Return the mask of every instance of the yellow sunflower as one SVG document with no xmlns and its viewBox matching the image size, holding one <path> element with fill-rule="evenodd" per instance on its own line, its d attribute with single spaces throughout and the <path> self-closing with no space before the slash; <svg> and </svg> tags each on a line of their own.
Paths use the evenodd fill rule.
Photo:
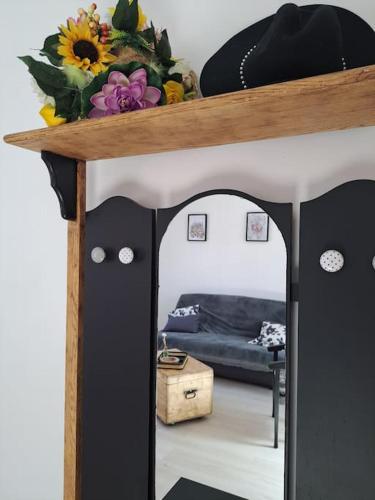
<svg viewBox="0 0 375 500">
<path fill-rule="evenodd" d="M 58 54 L 64 57 L 64 65 L 72 65 L 77 67 L 84 71 L 90 70 L 95 75 L 107 69 L 107 65 L 112 63 L 116 60 L 115 56 L 109 53 L 111 49 L 111 45 L 104 45 L 99 42 L 99 35 L 92 36 L 87 20 L 77 24 L 72 20 L 68 20 L 68 27 L 61 25 L 60 29 L 62 33 L 59 37 L 60 45 L 58 48 Z"/>
</svg>

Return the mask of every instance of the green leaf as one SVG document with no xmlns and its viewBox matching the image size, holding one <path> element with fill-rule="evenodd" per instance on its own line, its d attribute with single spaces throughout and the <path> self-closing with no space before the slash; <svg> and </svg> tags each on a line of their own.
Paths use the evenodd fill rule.
<svg viewBox="0 0 375 500">
<path fill-rule="evenodd" d="M 67 82 L 69 86 L 75 88 L 82 89 L 87 86 L 91 79 L 88 72 L 83 71 L 77 67 L 72 65 L 64 65 L 62 70 L 66 76 Z"/>
<path fill-rule="evenodd" d="M 117 48 L 120 47 L 132 47 L 138 52 L 143 54 L 150 55 L 152 51 L 150 45 L 145 38 L 138 33 L 130 33 L 113 29 L 112 28 L 110 37 L 113 47 Z"/>
<path fill-rule="evenodd" d="M 75 121 L 80 117 L 81 113 L 81 94 L 80 92 L 76 92 L 75 97 L 74 97 L 71 109 L 71 115 L 69 119 L 69 121 Z"/>
<path fill-rule="evenodd" d="M 66 118 L 68 122 L 76 121 L 79 117 L 81 113 L 81 95 L 79 91 L 73 91 L 68 95 L 60 97 L 55 99 L 56 104 L 56 108 L 55 115 L 64 118 Z"/>
<path fill-rule="evenodd" d="M 182 83 L 183 78 L 181 73 L 174 73 L 172 74 L 167 76 L 167 80 L 172 80 L 179 83 Z"/>
<path fill-rule="evenodd" d="M 53 65 L 57 66 L 61 66 L 62 64 L 63 57 L 59 55 L 57 51 L 60 44 L 59 39 L 60 34 L 58 33 L 46 38 L 43 48 L 40 52 L 41 56 L 46 56 Z"/>
<path fill-rule="evenodd" d="M 108 82 L 109 70 L 101 73 L 93 79 L 91 83 L 87 87 L 83 89 L 81 97 L 81 108 L 82 116 L 86 118 L 93 107 L 91 103 L 90 98 L 96 93 L 101 91 L 104 84 Z M 113 67 L 112 65 L 111 71 Z"/>
<path fill-rule="evenodd" d="M 163 87 L 162 81 L 160 77 L 154 71 L 150 69 L 152 71 L 148 72 L 148 86 L 152 86 L 160 89 L 160 91 Z"/>
<path fill-rule="evenodd" d="M 141 36 L 149 43 L 153 43 L 154 41 L 154 29 L 155 28 L 151 27 L 144 30 L 141 32 Z"/>
<path fill-rule="evenodd" d="M 74 93 L 72 92 L 64 96 L 59 96 L 55 98 L 55 102 L 56 106 L 55 116 L 58 116 L 64 118 L 69 119 L 72 110 L 72 106 L 74 98 Z"/>
<path fill-rule="evenodd" d="M 131 4 L 129 0 L 119 0 L 113 17 L 112 22 L 113 27 L 119 30 L 130 32 L 135 32 L 137 28 L 139 16 L 138 15 L 138 0 L 133 0 Z"/>
<path fill-rule="evenodd" d="M 171 59 L 167 60 L 164 60 L 163 63 L 164 66 L 169 69 L 170 68 L 174 66 L 175 66 L 176 63 L 177 62 Z"/>
<path fill-rule="evenodd" d="M 28 67 L 30 72 L 43 92 L 49 96 L 54 97 L 56 106 L 55 115 L 67 119 L 67 121 L 74 121 L 80 116 L 81 108 L 81 97 L 78 89 L 69 88 L 66 76 L 63 71 L 55 67 L 35 60 L 31 56 L 19 57 Z"/>
<path fill-rule="evenodd" d="M 156 53 L 164 63 L 170 61 L 172 54 L 171 47 L 169 41 L 168 35 L 166 30 L 164 29 L 161 34 L 161 39 L 157 42 L 155 50 Z"/>
<path fill-rule="evenodd" d="M 38 85 L 44 93 L 55 98 L 58 97 L 69 94 L 72 90 L 67 88 L 67 80 L 65 74 L 60 70 L 53 66 L 34 60 L 31 56 L 18 57 L 22 61 L 27 65 L 31 74 L 35 79 Z"/>
<path fill-rule="evenodd" d="M 166 93 L 164 87 L 162 87 L 161 91 L 162 93 L 159 105 L 167 105 L 167 98 Z"/>
<path fill-rule="evenodd" d="M 30 68 L 33 63 L 36 62 L 31 56 L 19 56 L 18 58 L 23 62 Z"/>
<path fill-rule="evenodd" d="M 158 41 L 156 35 L 156 30 L 152 21 L 151 22 L 151 30 L 150 35 L 152 35 L 152 41 L 154 45 L 155 48 L 155 50 L 158 44 Z"/>
</svg>

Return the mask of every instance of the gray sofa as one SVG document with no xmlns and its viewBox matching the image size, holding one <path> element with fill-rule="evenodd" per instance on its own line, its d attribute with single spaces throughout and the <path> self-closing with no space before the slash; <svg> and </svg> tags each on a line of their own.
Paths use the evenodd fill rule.
<svg viewBox="0 0 375 500">
<path fill-rule="evenodd" d="M 255 338 L 259 335 L 263 320 L 264 321 L 286 324 L 286 306 L 285 302 L 241 296 L 208 294 L 183 294 L 178 301 L 175 307 L 184 307 L 199 304 L 200 308 L 200 333 L 167 332 L 169 348 L 177 348 L 184 351 L 213 367 L 216 375 L 237 379 L 272 387 L 272 375 L 269 369 L 269 364 L 273 359 L 273 354 L 267 348 L 247 343 L 250 339 Z M 285 351 L 280 351 L 279 356 L 280 361 L 285 359 Z M 159 337 L 159 348 L 161 348 L 161 331 Z"/>
</svg>

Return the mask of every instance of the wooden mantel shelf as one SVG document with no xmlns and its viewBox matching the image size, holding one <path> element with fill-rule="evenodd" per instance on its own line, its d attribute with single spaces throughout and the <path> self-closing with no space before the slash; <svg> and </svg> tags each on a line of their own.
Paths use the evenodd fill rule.
<svg viewBox="0 0 375 500">
<path fill-rule="evenodd" d="M 85 120 L 52 128 L 48 128 L 8 135 L 4 139 L 7 143 L 39 152 L 44 150 L 80 160 L 95 160 L 138 155 L 243 142 L 326 131 L 338 130 L 375 125 L 375 65 L 352 70 L 231 93 L 193 101 L 94 120 Z"/>
</svg>

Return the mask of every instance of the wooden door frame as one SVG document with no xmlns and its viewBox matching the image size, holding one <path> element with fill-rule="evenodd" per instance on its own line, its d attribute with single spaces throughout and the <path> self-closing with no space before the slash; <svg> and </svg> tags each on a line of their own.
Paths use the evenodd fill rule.
<svg viewBox="0 0 375 500">
<path fill-rule="evenodd" d="M 68 221 L 67 290 L 66 353 L 65 376 L 64 463 L 64 500 L 81 500 L 81 463 L 82 389 L 83 328 L 83 292 L 84 270 L 85 234 L 86 195 L 86 161 L 77 161 L 76 218 Z"/>
</svg>

